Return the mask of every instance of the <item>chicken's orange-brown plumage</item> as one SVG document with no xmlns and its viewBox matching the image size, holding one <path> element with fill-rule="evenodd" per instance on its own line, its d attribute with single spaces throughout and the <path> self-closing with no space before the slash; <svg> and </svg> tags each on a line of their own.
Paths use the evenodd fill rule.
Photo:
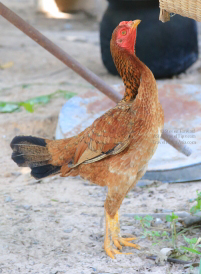
<svg viewBox="0 0 201 274">
<path fill-rule="evenodd" d="M 118 210 L 125 196 L 135 185 L 145 172 L 149 161 L 157 148 L 164 122 L 163 111 L 158 99 L 158 92 L 156 82 L 152 73 L 136 56 L 134 50 L 136 35 L 136 31 L 139 20 L 134 21 L 121 22 L 118 27 L 114 30 L 111 41 L 111 51 L 114 62 L 125 86 L 125 93 L 123 99 L 113 108 L 108 111 L 102 116 L 95 120 L 93 124 L 78 135 L 68 139 L 53 141 L 35 137 L 28 136 L 18 136 L 13 139 L 11 146 L 14 152 L 12 158 L 20 166 L 29 166 L 32 170 L 32 175 L 36 178 L 40 178 L 59 173 L 62 177 L 79 175 L 83 178 L 101 186 L 108 186 L 108 192 L 105 203 L 106 219 L 106 231 L 104 247 L 106 252 L 110 257 L 114 258 L 114 255 L 120 253 L 113 245 L 120 249 L 124 245 L 138 248 L 138 246 L 129 242 L 135 238 L 125 239 L 120 237 L 118 221 Z"/>
</svg>

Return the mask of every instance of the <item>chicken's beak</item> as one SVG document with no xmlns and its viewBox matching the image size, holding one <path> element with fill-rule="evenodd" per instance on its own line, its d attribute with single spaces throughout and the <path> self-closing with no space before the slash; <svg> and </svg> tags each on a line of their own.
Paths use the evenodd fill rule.
<svg viewBox="0 0 201 274">
<path fill-rule="evenodd" d="M 131 29 L 134 29 L 132 30 L 136 29 L 139 24 L 140 24 L 141 20 L 134 20 L 131 25 Z"/>
</svg>

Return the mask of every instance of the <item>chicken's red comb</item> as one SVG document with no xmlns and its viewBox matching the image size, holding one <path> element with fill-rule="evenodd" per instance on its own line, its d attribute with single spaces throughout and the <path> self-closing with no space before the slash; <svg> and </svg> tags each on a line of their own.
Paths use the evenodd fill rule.
<svg viewBox="0 0 201 274">
<path fill-rule="evenodd" d="M 120 26 L 128 24 L 132 24 L 133 21 L 123 21 L 119 23 L 119 27 Z"/>
</svg>

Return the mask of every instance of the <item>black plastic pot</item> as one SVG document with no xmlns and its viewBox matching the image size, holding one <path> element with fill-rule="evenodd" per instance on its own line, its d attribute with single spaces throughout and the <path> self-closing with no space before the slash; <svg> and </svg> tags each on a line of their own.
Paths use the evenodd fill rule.
<svg viewBox="0 0 201 274">
<path fill-rule="evenodd" d="M 136 47 L 136 54 L 152 71 L 156 78 L 166 78 L 180 73 L 184 71 L 198 59 L 198 52 L 197 29 L 196 22 L 191 19 L 177 15 L 171 18 L 170 22 L 162 23 L 159 19 L 159 4 L 158 0 L 112 0 L 108 0 L 109 5 L 103 17 L 100 27 L 101 50 L 103 63 L 110 73 L 115 75 L 118 74 L 113 62 L 110 52 L 110 41 L 113 30 L 121 21 L 126 21 L 138 19 L 142 20 L 138 28 Z"/>
</svg>

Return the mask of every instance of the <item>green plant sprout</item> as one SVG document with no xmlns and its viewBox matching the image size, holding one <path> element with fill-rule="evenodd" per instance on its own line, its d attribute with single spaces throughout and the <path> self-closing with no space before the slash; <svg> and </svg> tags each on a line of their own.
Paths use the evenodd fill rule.
<svg viewBox="0 0 201 274">
<path fill-rule="evenodd" d="M 163 240 L 169 240 L 169 237 L 167 232 L 165 231 L 160 232 L 158 231 L 153 231 L 147 230 L 145 229 L 143 233 L 143 236 L 140 238 L 149 238 L 149 239 L 154 241 L 155 242 L 151 244 L 154 245 L 155 245 L 160 243 L 162 239 Z"/>
<path fill-rule="evenodd" d="M 143 229 L 145 229 L 146 226 L 147 228 L 151 226 L 151 222 L 153 219 L 153 217 L 149 215 L 147 215 L 144 217 L 136 216 L 133 218 L 137 220 L 141 222 L 140 223 Z"/>
<path fill-rule="evenodd" d="M 191 238 L 193 239 L 188 238 L 183 235 L 184 239 L 188 244 L 190 247 L 181 246 L 180 248 L 182 248 L 184 250 L 188 251 L 188 252 L 196 254 L 201 255 L 201 252 L 197 250 L 197 247 L 201 247 L 201 244 L 199 244 L 201 241 L 201 237 L 197 238 L 199 239 L 195 238 Z"/>
<path fill-rule="evenodd" d="M 176 247 L 177 234 L 176 229 L 176 224 L 178 217 L 178 216 L 173 213 L 175 212 L 172 212 L 172 215 L 167 215 L 166 217 L 166 221 L 171 223 L 172 237 L 172 243 L 174 247 L 175 249 Z"/>
<path fill-rule="evenodd" d="M 195 199 L 197 203 L 195 206 L 191 207 L 190 211 L 192 214 L 196 214 L 196 213 L 201 211 L 201 192 L 196 191 L 197 195 L 197 198 Z"/>
<path fill-rule="evenodd" d="M 148 230 L 145 228 L 150 228 L 151 224 L 152 219 L 153 221 L 153 217 L 149 215 L 148 215 L 144 217 L 135 216 L 134 219 L 140 221 L 140 223 L 143 229 L 143 232 L 141 238 L 148 238 L 156 242 L 152 244 L 155 245 L 159 243 L 159 238 L 168 238 L 169 240 L 168 233 L 166 231 L 160 232 L 158 231 Z"/>
</svg>

